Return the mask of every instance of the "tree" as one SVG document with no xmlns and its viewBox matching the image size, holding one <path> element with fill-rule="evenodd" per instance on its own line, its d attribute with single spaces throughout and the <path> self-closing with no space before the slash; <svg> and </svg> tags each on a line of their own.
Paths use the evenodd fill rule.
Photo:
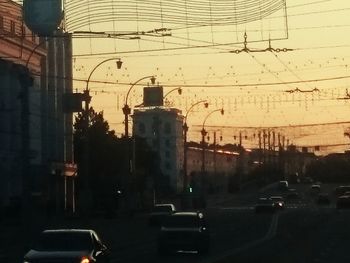
<svg viewBox="0 0 350 263">
<path fill-rule="evenodd" d="M 122 191 L 122 194 L 129 194 L 124 191 L 130 191 L 137 192 L 138 196 L 142 196 L 146 186 L 147 178 L 154 173 L 152 167 L 154 155 L 143 138 L 118 138 L 112 129 L 111 131 L 108 123 L 103 116 L 103 112 L 96 113 L 92 107 L 89 111 L 89 121 L 87 130 L 85 132 L 86 118 L 84 113 L 79 113 L 75 119 L 74 128 L 74 144 L 75 158 L 78 165 L 78 187 L 86 183 L 90 185 L 92 200 L 93 204 L 96 209 L 109 209 L 113 204 L 113 199 L 116 199 L 118 190 Z M 126 152 L 129 145 L 130 157 L 135 153 L 136 158 L 133 158 L 136 162 L 135 170 L 132 175 L 129 172 L 129 161 Z M 84 151 L 88 151 L 88 163 L 86 168 L 84 161 Z M 84 173 L 84 168 L 88 170 L 88 179 Z M 131 176 L 131 180 L 126 180 L 127 176 Z"/>
<path fill-rule="evenodd" d="M 74 149 L 75 159 L 78 165 L 78 172 L 77 191 L 79 196 L 79 191 L 83 186 L 87 184 L 92 198 L 92 206 L 95 208 L 101 208 L 111 203 L 121 183 L 121 175 L 125 170 L 127 160 L 123 154 L 123 149 L 124 145 L 116 136 L 114 131 L 110 130 L 108 122 L 103 118 L 103 112 L 96 113 L 92 107 L 88 112 L 89 120 L 87 130 L 85 130 L 86 120 L 86 113 L 81 113 L 76 116 L 74 126 Z M 86 165 L 84 158 L 85 151 L 88 151 L 88 162 Z M 89 173 L 84 174 L 87 168 Z"/>
</svg>

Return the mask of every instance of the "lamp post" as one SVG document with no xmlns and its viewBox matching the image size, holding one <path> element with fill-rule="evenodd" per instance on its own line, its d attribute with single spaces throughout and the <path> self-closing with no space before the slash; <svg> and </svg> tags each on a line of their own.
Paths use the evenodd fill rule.
<svg viewBox="0 0 350 263">
<path fill-rule="evenodd" d="M 118 58 L 110 58 L 105 60 L 104 60 L 95 66 L 90 73 L 86 82 L 86 86 L 83 95 L 83 99 L 85 102 L 85 107 L 83 111 L 84 129 L 83 133 L 85 136 L 85 145 L 84 143 L 85 148 L 83 152 L 83 162 L 85 181 L 83 189 L 82 188 L 83 194 L 83 198 L 82 196 L 81 201 L 83 212 L 88 212 L 89 204 L 91 200 L 91 196 L 89 192 L 92 189 L 90 189 L 89 166 L 90 159 L 89 150 L 89 139 L 88 135 L 89 121 L 89 106 L 91 99 L 89 92 L 89 83 L 92 75 L 96 70 L 100 66 L 108 61 L 117 60 L 117 68 L 120 69 L 122 65 L 122 61 Z"/>
<path fill-rule="evenodd" d="M 130 115 L 131 111 L 131 109 L 128 104 L 128 97 L 130 93 L 130 92 L 135 85 L 141 81 L 148 78 L 150 79 L 152 84 L 154 85 L 156 80 L 155 76 L 151 75 L 153 76 L 148 76 L 141 78 L 133 83 L 130 87 L 127 93 L 126 99 L 125 100 L 125 104 L 123 108 L 122 107 L 123 112 L 125 119 L 124 117 L 125 132 L 124 136 L 127 138 L 129 137 L 128 126 L 128 115 Z"/>
<path fill-rule="evenodd" d="M 180 87 L 176 88 L 175 88 L 167 92 L 163 97 L 163 100 L 165 98 L 171 93 L 175 91 L 178 91 L 178 94 L 181 95 L 182 93 L 182 88 Z"/>
<path fill-rule="evenodd" d="M 211 115 L 216 112 L 220 112 L 223 116 L 224 112 L 224 109 L 218 109 L 211 111 L 205 118 L 202 125 L 202 129 L 201 132 L 202 138 L 201 142 L 202 146 L 202 162 L 201 171 L 202 177 L 201 175 L 202 181 L 202 188 L 203 186 L 204 177 L 205 169 L 205 136 L 207 135 L 207 131 L 205 129 L 205 124 L 210 115 Z"/>
<path fill-rule="evenodd" d="M 204 103 L 205 108 L 208 108 L 209 103 L 205 100 L 201 100 L 191 105 L 189 109 L 187 110 L 185 115 L 183 127 L 184 143 L 183 148 L 184 152 L 183 161 L 183 192 L 185 192 L 187 188 L 188 181 L 187 174 L 187 134 L 188 130 L 187 119 L 188 115 L 195 106 L 200 104 L 203 103 Z"/>
<path fill-rule="evenodd" d="M 120 58 L 111 58 L 104 60 L 95 66 L 90 73 L 86 82 L 86 87 L 84 91 L 85 109 L 85 113 L 88 114 L 89 106 L 90 100 L 91 102 L 91 97 L 89 94 L 89 83 L 92 75 L 98 67 L 105 63 L 109 61 L 116 60 L 117 68 L 118 69 L 120 69 L 123 63 Z"/>
<path fill-rule="evenodd" d="M 128 104 L 128 98 L 131 91 L 134 86 L 141 81 L 145 79 L 150 79 L 152 84 L 155 84 L 155 80 L 156 80 L 155 76 L 151 75 L 153 76 L 146 76 L 139 79 L 133 83 L 131 85 L 127 93 L 125 100 L 125 104 L 123 108 L 122 109 L 124 116 L 124 125 L 125 131 L 124 135 L 125 141 L 126 161 L 127 163 L 126 167 L 127 171 L 122 179 L 123 181 L 125 196 L 125 206 L 126 212 L 131 214 L 132 212 L 132 205 L 131 201 L 132 195 L 132 189 L 130 188 L 131 184 L 131 176 L 133 172 L 132 167 L 134 165 L 134 161 L 131 166 L 130 153 L 129 135 L 128 124 L 128 117 L 131 113 L 131 109 Z"/>
</svg>

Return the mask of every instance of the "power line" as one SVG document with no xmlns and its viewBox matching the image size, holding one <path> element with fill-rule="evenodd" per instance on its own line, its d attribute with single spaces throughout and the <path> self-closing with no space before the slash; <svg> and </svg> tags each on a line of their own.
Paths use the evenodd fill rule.
<svg viewBox="0 0 350 263">
<path fill-rule="evenodd" d="M 340 76 L 324 78 L 313 79 L 303 80 L 288 81 L 278 82 L 253 83 L 237 84 L 182 84 L 162 84 L 163 87 L 190 87 L 197 88 L 195 87 L 204 88 L 227 87 L 244 87 L 267 86 L 272 86 L 302 83 L 319 82 L 346 79 L 350 78 L 350 75 L 346 75 L 344 76 Z M 47 75 L 32 73 L 33 75 L 38 76 L 42 76 L 50 78 L 67 80 L 71 80 L 81 82 L 86 82 L 86 79 L 77 78 L 63 77 L 52 75 Z M 120 82 L 114 81 L 107 81 L 91 80 L 88 82 L 95 83 L 105 84 L 118 85 L 130 85 L 131 83 Z M 140 85 L 145 85 L 143 84 L 137 84 Z"/>
</svg>

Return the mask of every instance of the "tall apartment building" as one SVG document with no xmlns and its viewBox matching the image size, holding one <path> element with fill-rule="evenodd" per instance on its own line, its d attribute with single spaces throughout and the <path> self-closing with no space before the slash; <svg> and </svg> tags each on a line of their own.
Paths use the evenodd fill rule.
<svg viewBox="0 0 350 263">
<path fill-rule="evenodd" d="M 133 135 L 146 138 L 148 144 L 154 151 L 158 153 L 158 164 L 161 172 L 162 180 L 164 185 L 163 189 L 168 189 L 168 186 L 172 192 L 179 192 L 182 190 L 183 150 L 183 132 L 182 128 L 183 122 L 183 116 L 180 110 L 172 108 L 158 107 L 153 108 L 142 108 L 134 110 L 133 119 Z"/>
</svg>

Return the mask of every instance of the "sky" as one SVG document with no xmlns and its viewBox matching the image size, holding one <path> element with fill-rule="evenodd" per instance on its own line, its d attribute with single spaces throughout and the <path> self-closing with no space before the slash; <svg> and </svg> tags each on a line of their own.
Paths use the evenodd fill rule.
<svg viewBox="0 0 350 263">
<path fill-rule="evenodd" d="M 236 143 L 239 133 L 244 134 L 244 146 L 257 147 L 256 134 L 263 129 L 283 134 L 293 144 L 312 147 L 321 146 L 321 153 L 345 151 L 348 147 L 349 139 L 343 135 L 350 125 L 350 100 L 345 99 L 350 78 L 350 0 L 292 0 L 206 1 L 184 1 L 123 1 L 119 0 L 109 1 L 65 0 L 66 30 L 73 33 L 74 67 L 74 78 L 86 80 L 92 69 L 99 63 L 108 58 L 120 58 L 123 62 L 122 69 L 117 69 L 114 61 L 104 63 L 93 73 L 89 86 L 93 97 L 92 104 L 95 110 L 103 112 L 111 127 L 120 136 L 123 132 L 123 118 L 122 109 L 130 84 L 145 76 L 156 75 L 158 84 L 164 87 L 164 93 L 177 88 L 183 89 L 181 96 L 175 91 L 167 95 L 167 105 L 181 109 L 184 114 L 195 101 L 208 100 L 209 108 L 205 109 L 201 104 L 188 114 L 189 140 L 198 141 L 205 116 L 212 110 L 224 107 L 225 115 L 213 114 L 205 123 L 210 135 L 215 131 L 221 135 L 224 143 Z M 148 85 L 147 80 L 134 87 L 127 103 L 133 107 L 142 101 L 142 87 Z M 85 81 L 74 81 L 74 89 L 80 91 L 85 88 Z M 244 40 L 246 35 L 246 53 Z M 268 51 L 269 44 L 273 50 Z"/>
</svg>

